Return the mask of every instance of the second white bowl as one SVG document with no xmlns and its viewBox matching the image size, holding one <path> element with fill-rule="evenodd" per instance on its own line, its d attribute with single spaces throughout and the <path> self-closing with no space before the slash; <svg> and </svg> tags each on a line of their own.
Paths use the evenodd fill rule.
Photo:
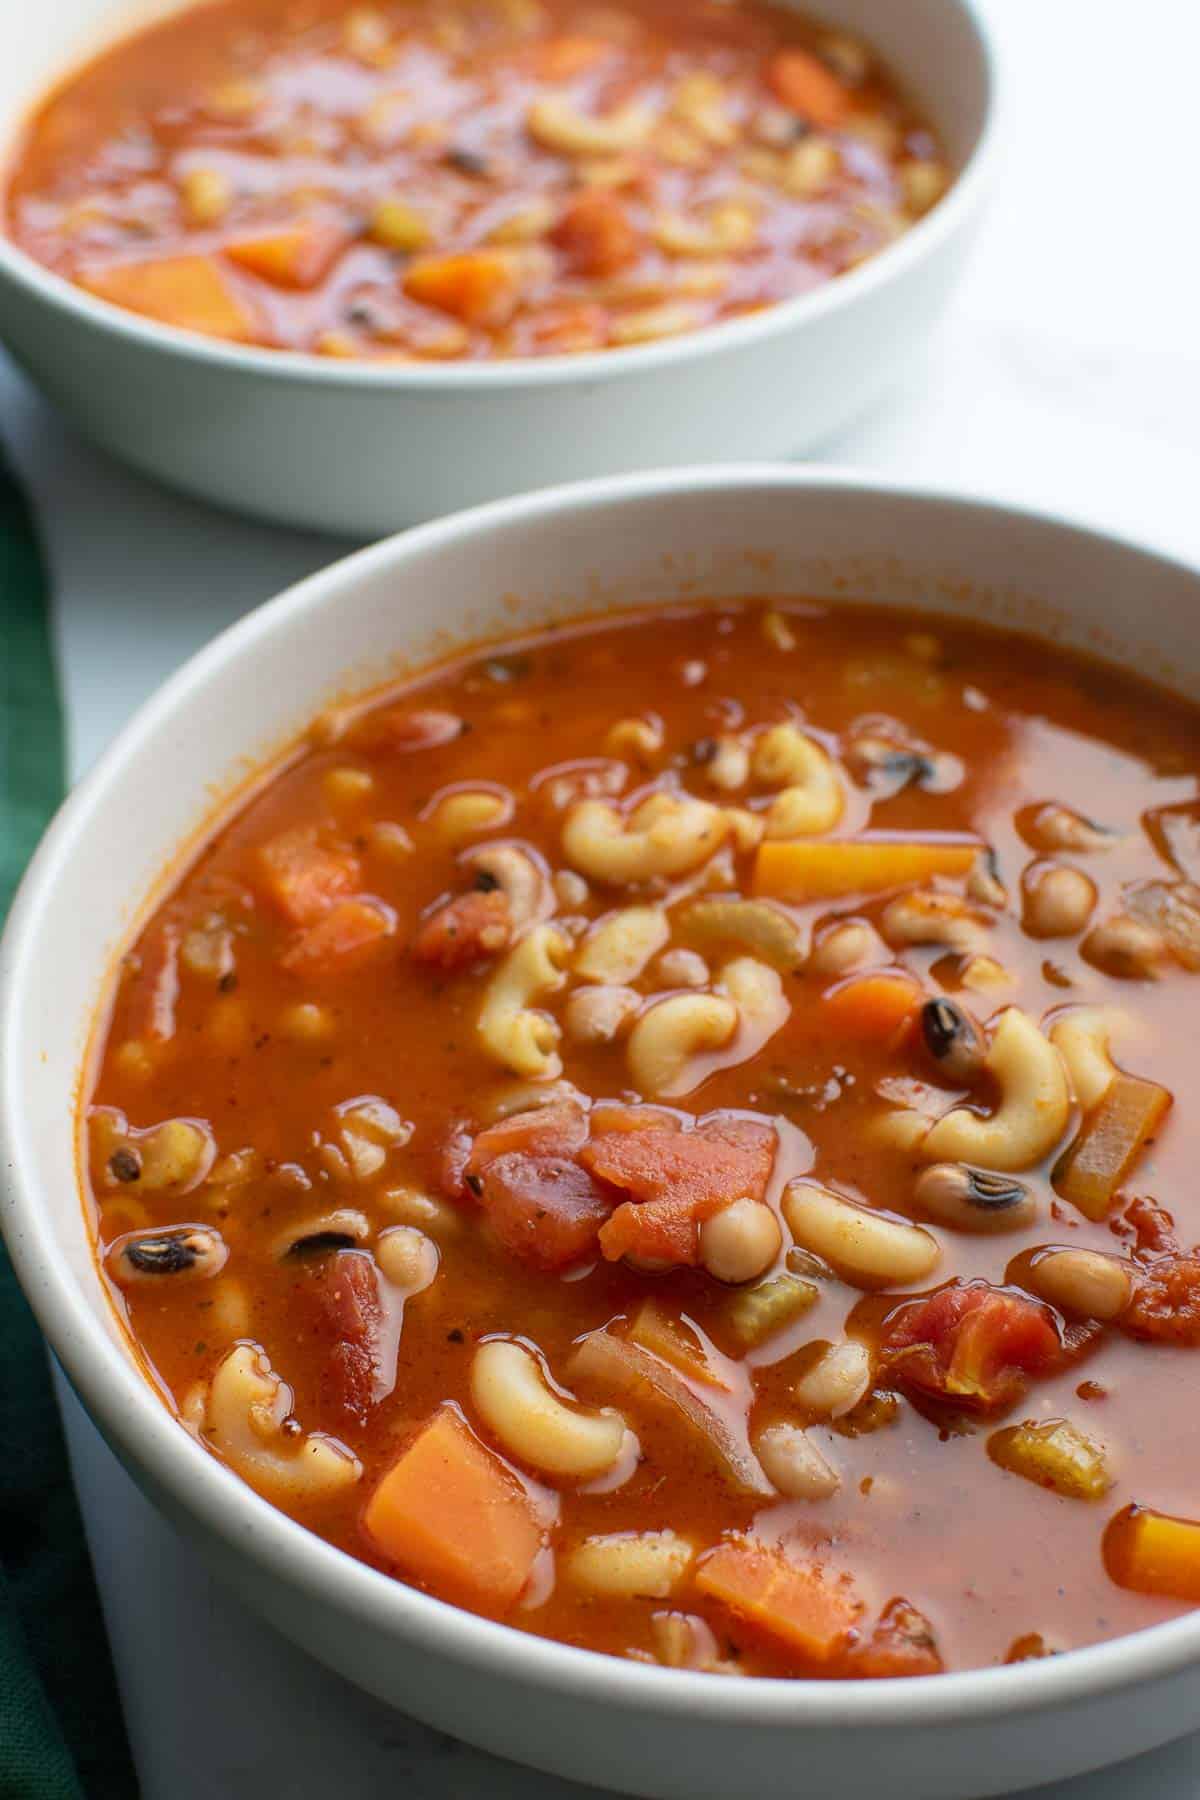
<svg viewBox="0 0 1200 1800">
<path fill-rule="evenodd" d="M 734 322 L 652 346 L 547 359 L 458 366 L 371 366 L 227 344 L 161 326 L 97 300 L 53 274 L 0 236 L 0 336 L 33 378 L 89 438 L 147 473 L 221 505 L 297 525 L 366 537 L 479 501 L 572 479 L 677 463 L 791 455 L 817 445 L 854 417 L 906 364 L 940 312 L 959 270 L 980 201 L 994 133 L 996 63 L 974 0 L 822 0 L 820 14 L 875 44 L 942 136 L 958 174 L 955 186 L 930 215 L 877 258 L 810 295 Z M 24 115 L 56 77 L 132 25 L 126 0 L 53 0 L 52 5 L 12 5 L 0 12 L 0 114 L 12 145 Z M 154 15 L 173 10 L 177 0 L 155 0 Z"/>
</svg>

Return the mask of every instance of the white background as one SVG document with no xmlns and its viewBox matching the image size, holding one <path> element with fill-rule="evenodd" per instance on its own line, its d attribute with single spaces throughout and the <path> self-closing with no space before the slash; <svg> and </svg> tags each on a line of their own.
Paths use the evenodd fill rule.
<svg viewBox="0 0 1200 1800">
<path fill-rule="evenodd" d="M 987 0 L 1009 68 L 1008 134 L 992 211 L 967 278 L 929 352 L 899 372 L 895 389 L 869 419 L 827 449 L 825 459 L 1037 502 L 1128 530 L 1200 561 L 1200 397 L 1197 113 L 1200 5 L 1183 0 Z M 584 1791 L 469 1751 L 365 1699 L 267 1631 L 210 1582 L 191 1554 L 149 1510 L 68 1396 L 64 1408 L 146 1800 L 329 1800 L 329 1796 L 402 1795 L 405 1800 L 570 1800 Z M 56 628 L 75 775 L 86 769 L 136 705 L 178 663 L 240 613 L 339 552 L 341 545 L 227 518 L 125 473 L 77 442 L 0 356 L 0 430 L 35 499 L 53 571 Z M 1056 1800 L 1195 1800 L 1200 1794 L 1200 1738 L 1104 1775 L 1040 1791 Z"/>
</svg>

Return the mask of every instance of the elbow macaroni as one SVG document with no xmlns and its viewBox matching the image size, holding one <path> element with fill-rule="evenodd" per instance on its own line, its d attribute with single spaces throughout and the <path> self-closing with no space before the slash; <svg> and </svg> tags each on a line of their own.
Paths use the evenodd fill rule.
<svg viewBox="0 0 1200 1800">
<path fill-rule="evenodd" d="M 1000 1088 L 1001 1102 L 992 1116 L 984 1117 L 965 1107 L 956 1108 L 935 1123 L 920 1142 L 920 1154 L 929 1161 L 961 1161 L 988 1169 L 1009 1172 L 1030 1168 L 1048 1154 L 1065 1131 L 1070 1112 L 1070 1098 L 1063 1058 L 1030 1017 L 1015 1007 L 1004 1011 L 995 1029 L 985 1066 Z"/>
<path fill-rule="evenodd" d="M 841 817 L 844 805 L 843 792 L 832 760 L 824 749 L 792 724 L 780 724 L 761 734 L 754 746 L 751 766 L 755 780 L 781 790 L 766 813 L 766 837 L 781 838 L 819 834 L 831 830 Z"/>
<path fill-rule="evenodd" d="M 638 906 L 623 909 L 598 922 L 590 932 L 575 960 L 574 973 L 586 980 L 604 985 L 625 986 L 641 975 L 650 961 L 669 941 L 671 933 L 668 921 L 661 908 L 654 906 Z"/>
<path fill-rule="evenodd" d="M 561 1074 L 562 1064 L 556 1048 L 561 1034 L 559 1024 L 533 1007 L 533 1002 L 561 990 L 567 978 L 563 968 L 571 951 L 567 938 L 550 926 L 544 924 L 534 927 L 506 956 L 489 984 L 478 1020 L 478 1031 L 485 1050 L 499 1063 L 528 1080 L 554 1080 Z"/>
<path fill-rule="evenodd" d="M 590 1413 L 572 1408 L 551 1389 L 537 1356 L 517 1342 L 495 1339 L 483 1343 L 475 1353 L 470 1375 L 471 1397 L 480 1417 L 509 1454 L 542 1473 L 556 1478 L 591 1479 L 608 1472 L 616 1463 L 626 1442 L 625 1420 L 612 1408 Z"/>
<path fill-rule="evenodd" d="M 690 796 L 659 792 L 647 798 L 627 820 L 608 802 L 586 799 L 571 808 L 563 828 L 563 848 L 567 861 L 583 874 L 605 884 L 621 886 L 648 881 L 658 876 L 673 877 L 687 873 L 706 861 L 724 842 L 730 831 L 729 821 L 719 808 Z"/>
<path fill-rule="evenodd" d="M 292 1411 L 293 1391 L 272 1369 L 265 1351 L 257 1344 L 237 1344 L 222 1361 L 210 1383 L 204 1407 L 203 1431 L 239 1475 L 278 1502 L 305 1503 L 328 1498 L 360 1480 L 363 1466 L 347 1448 L 325 1434 L 311 1433 L 294 1449 L 282 1430 Z"/>
<path fill-rule="evenodd" d="M 692 993 L 671 996 L 650 1007 L 637 1021 L 629 1037 L 627 1049 L 628 1066 L 635 1086 L 642 1095 L 659 1098 L 676 1098 L 689 1092 L 698 1082 L 703 1071 L 696 1061 L 706 1053 L 721 1049 L 731 1040 L 738 1026 L 738 1009 L 730 999 L 711 994 Z"/>
</svg>

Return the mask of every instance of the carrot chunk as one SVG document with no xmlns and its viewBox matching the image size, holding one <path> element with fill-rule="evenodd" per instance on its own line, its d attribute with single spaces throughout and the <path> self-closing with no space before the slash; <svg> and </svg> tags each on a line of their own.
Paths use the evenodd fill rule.
<svg viewBox="0 0 1200 1800">
<path fill-rule="evenodd" d="M 1171 1093 L 1156 1084 L 1123 1074 L 1118 1074 L 1054 1170 L 1053 1182 L 1058 1193 L 1094 1221 L 1105 1218 L 1115 1194 L 1142 1151 L 1155 1136 L 1172 1103 Z"/>
<path fill-rule="evenodd" d="M 939 875 L 965 876 L 979 853 L 980 845 L 948 838 L 923 841 L 864 836 L 856 839 L 828 840 L 769 840 L 761 845 L 756 856 L 753 881 L 754 893 L 795 903 L 883 891 Z"/>
<path fill-rule="evenodd" d="M 101 299 L 169 325 L 215 337 L 238 341 L 250 340 L 257 330 L 254 317 L 228 284 L 216 262 L 203 254 L 117 264 L 82 271 L 78 278 L 80 285 Z"/>
<path fill-rule="evenodd" d="M 313 288 L 324 278 L 347 245 L 348 239 L 344 229 L 329 223 L 308 221 L 274 232 L 237 240 L 225 246 L 225 254 L 235 263 L 272 284 L 290 289 L 305 290 Z"/>
<path fill-rule="evenodd" d="M 852 976 L 823 995 L 821 1009 L 822 1021 L 830 1042 L 887 1045 L 893 1043 L 917 1015 L 925 999 L 924 989 L 913 977 L 896 970 L 859 976 Z"/>
<path fill-rule="evenodd" d="M 462 1601 L 498 1612 L 509 1610 L 526 1584 L 544 1538 L 529 1495 L 503 1462 L 477 1440 L 455 1408 L 444 1404 L 411 1440 L 377 1485 L 366 1507 L 362 1525 L 375 1546 L 409 1576 Z"/>
<path fill-rule="evenodd" d="M 412 300 L 450 314 L 472 327 L 491 328 L 505 324 L 516 310 L 522 291 L 522 265 L 519 259 L 505 249 L 483 249 L 421 259 L 411 266 L 404 277 L 404 289 Z"/>
<path fill-rule="evenodd" d="M 1116 1513 L 1103 1534 L 1102 1555 L 1108 1575 L 1119 1586 L 1144 1594 L 1157 1595 L 1200 1604 L 1200 1522 L 1169 1515 L 1133 1504 Z"/>
<path fill-rule="evenodd" d="M 361 883 L 361 864 L 349 849 L 322 844 L 315 828 L 301 826 L 284 832 L 264 844 L 257 854 L 261 884 L 270 898 L 289 922 L 298 925 L 311 925 L 329 911 L 336 901 L 355 892 Z"/>
<path fill-rule="evenodd" d="M 778 99 L 787 107 L 822 129 L 834 128 L 843 122 L 849 110 L 849 96 L 842 84 L 818 58 L 800 48 L 789 48 L 775 53 L 768 69 L 768 83 Z"/>
<path fill-rule="evenodd" d="M 698 1592 L 726 1606 L 737 1618 L 785 1649 L 816 1663 L 830 1663 L 844 1648 L 863 1607 L 844 1584 L 833 1580 L 814 1564 L 795 1564 L 779 1549 L 744 1541 L 730 1541 L 719 1546 L 700 1563 L 694 1580 Z"/>
<path fill-rule="evenodd" d="M 383 903 L 369 898 L 356 897 L 340 901 L 321 918 L 301 931 L 280 957 L 280 966 L 292 973 L 314 975 L 334 973 L 359 960 L 394 930 L 394 915 Z"/>
</svg>

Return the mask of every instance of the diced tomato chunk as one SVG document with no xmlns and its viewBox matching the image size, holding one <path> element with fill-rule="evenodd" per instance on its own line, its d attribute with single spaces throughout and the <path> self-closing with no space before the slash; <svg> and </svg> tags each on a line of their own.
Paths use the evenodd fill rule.
<svg viewBox="0 0 1200 1800">
<path fill-rule="evenodd" d="M 410 947 L 415 960 L 449 971 L 461 968 L 506 949 L 511 937 L 511 915 L 507 896 L 501 889 L 487 892 L 471 891 L 441 905 L 422 923 Z"/>
<path fill-rule="evenodd" d="M 265 892 L 289 922 L 296 925 L 310 925 L 327 913 L 337 900 L 358 891 L 362 877 L 359 859 L 345 846 L 330 846 L 320 841 L 316 827 L 299 826 L 285 832 L 265 843 L 258 852 L 259 871 Z"/>
<path fill-rule="evenodd" d="M 1137 1252 L 1161 1253 L 1178 1251 L 1180 1246 L 1175 1231 L 1175 1222 L 1172 1214 L 1147 1197 L 1139 1197 L 1130 1202 L 1123 1215 L 1124 1221 L 1135 1232 Z"/>
<path fill-rule="evenodd" d="M 368 713 L 354 723 L 347 734 L 347 741 L 357 748 L 374 752 L 408 753 L 437 748 L 458 738 L 464 730 L 464 722 L 459 716 L 446 710 L 429 708 L 412 710 L 400 707 L 391 707 Z"/>
<path fill-rule="evenodd" d="M 476 1138 L 462 1167 L 463 1188 L 476 1197 L 504 1248 L 533 1266 L 547 1271 L 560 1269 L 595 1253 L 598 1229 L 609 1215 L 618 1196 L 606 1190 L 574 1159 L 587 1134 L 586 1114 L 579 1102 L 570 1099 L 517 1114 L 488 1128 Z"/>
<path fill-rule="evenodd" d="M 165 1043 L 174 1035 L 180 984 L 179 969 L 180 930 L 177 924 L 167 921 L 150 930 L 139 946 L 137 967 L 127 978 L 127 1029 L 131 1037 Z"/>
<path fill-rule="evenodd" d="M 499 1121 L 476 1135 L 466 1167 L 469 1174 L 481 1175 L 492 1161 L 504 1154 L 518 1152 L 533 1156 L 544 1155 L 574 1156 L 587 1137 L 587 1118 L 580 1101 L 566 1098 L 544 1106 L 528 1108 Z"/>
<path fill-rule="evenodd" d="M 390 1390 L 394 1376 L 383 1369 L 381 1360 L 384 1312 L 377 1268 L 372 1257 L 360 1251 L 346 1249 L 323 1257 L 311 1276 L 312 1296 L 316 1305 L 315 1334 L 330 1339 L 330 1350 L 322 1372 L 322 1392 L 329 1408 L 363 1425 L 373 1405 Z"/>
<path fill-rule="evenodd" d="M 773 1128 L 731 1116 L 710 1120 L 687 1133 L 657 1124 L 645 1129 L 611 1129 L 595 1134 L 579 1153 L 579 1160 L 596 1176 L 633 1197 L 619 1207 L 600 1233 L 601 1249 L 609 1261 L 631 1255 L 683 1265 L 699 1262 L 699 1225 L 736 1198 L 762 1199 L 772 1170 L 777 1140 Z"/>
<path fill-rule="evenodd" d="M 639 251 L 639 236 L 619 198 L 608 191 L 600 189 L 582 193 L 569 204 L 551 234 L 551 241 L 565 253 L 573 269 L 582 275 L 600 277 L 614 274 L 637 259 Z"/>
<path fill-rule="evenodd" d="M 482 1178 L 479 1199 L 499 1240 L 510 1253 L 543 1270 L 558 1270 L 595 1252 L 598 1231 L 611 1212 L 612 1200 L 577 1162 L 566 1158 L 512 1152 L 493 1159 Z"/>
<path fill-rule="evenodd" d="M 931 1626 L 925 1616 L 901 1596 L 888 1602 L 870 1637 L 852 1648 L 846 1657 L 846 1672 L 853 1677 L 870 1679 L 920 1676 L 941 1673 L 945 1667 Z"/>
<path fill-rule="evenodd" d="M 1158 1258 L 1137 1275 L 1132 1303 L 1120 1319 L 1121 1326 L 1134 1337 L 1194 1348 L 1200 1344 L 1200 1260 L 1197 1256 L 1165 1255 Z"/>
<path fill-rule="evenodd" d="M 281 967 L 295 974 L 318 976 L 338 972 L 358 962 L 395 930 L 394 914 L 382 902 L 368 898 L 357 897 L 337 902 L 329 912 L 299 933 L 279 959 Z"/>
<path fill-rule="evenodd" d="M 1009 1406 L 1024 1391 L 1029 1377 L 1050 1373 L 1063 1359 L 1063 1347 L 1051 1310 L 1040 1302 L 979 1282 L 950 1285 L 927 1297 L 903 1304 L 891 1318 L 880 1345 L 883 1361 L 897 1380 L 934 1396 L 983 1411 Z"/>
<path fill-rule="evenodd" d="M 863 1608 L 846 1583 L 834 1579 L 816 1565 L 795 1562 L 781 1549 L 743 1540 L 723 1543 L 701 1561 L 694 1580 L 698 1592 L 725 1605 L 741 1623 L 783 1648 L 816 1663 L 830 1663 L 844 1647 Z"/>
</svg>

